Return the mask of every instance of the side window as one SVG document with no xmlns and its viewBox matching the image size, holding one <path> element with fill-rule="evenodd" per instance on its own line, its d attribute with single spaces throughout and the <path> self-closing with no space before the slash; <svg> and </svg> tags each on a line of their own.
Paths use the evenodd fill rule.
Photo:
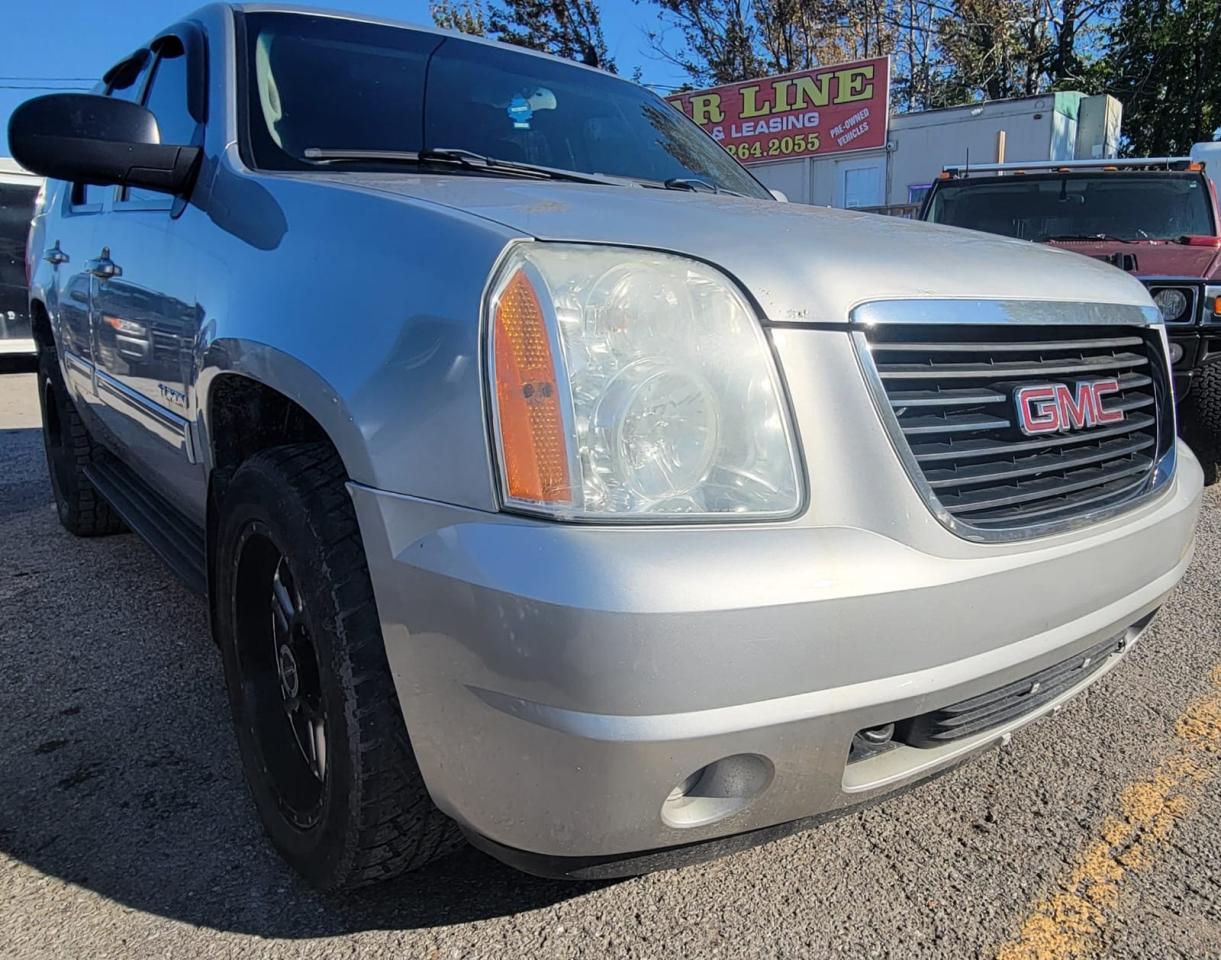
<svg viewBox="0 0 1221 960">
<path fill-rule="evenodd" d="M 188 111 L 188 79 L 187 58 L 181 48 L 170 45 L 161 52 L 153 69 L 151 83 L 143 103 L 157 119 L 161 142 L 165 144 L 188 145 L 194 141 L 197 123 Z M 139 188 L 129 188 L 123 200 L 169 200 L 169 195 Z"/>
<path fill-rule="evenodd" d="M 70 202 L 72 207 L 76 207 L 101 204 L 109 188 L 91 184 L 73 183 Z"/>
<path fill-rule="evenodd" d="M 137 102 L 142 94 L 146 78 L 152 65 L 153 58 L 146 53 L 140 60 L 134 55 L 114 70 L 116 75 L 106 90 L 106 96 Z M 100 205 L 109 191 L 114 188 L 81 183 L 73 183 L 70 200 L 72 206 Z"/>
</svg>

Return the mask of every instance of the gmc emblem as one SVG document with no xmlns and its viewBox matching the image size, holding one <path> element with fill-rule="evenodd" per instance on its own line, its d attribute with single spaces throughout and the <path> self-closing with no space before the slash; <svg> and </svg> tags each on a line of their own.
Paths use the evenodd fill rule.
<svg viewBox="0 0 1221 960">
<path fill-rule="evenodd" d="M 1112 378 L 1078 383 L 1075 391 L 1068 385 L 1060 383 L 1023 386 L 1014 391 L 1014 399 L 1022 432 L 1030 436 L 1074 430 L 1122 422 L 1126 416 L 1122 410 L 1105 410 L 1103 404 L 1103 397 L 1120 391 L 1118 380 Z"/>
</svg>

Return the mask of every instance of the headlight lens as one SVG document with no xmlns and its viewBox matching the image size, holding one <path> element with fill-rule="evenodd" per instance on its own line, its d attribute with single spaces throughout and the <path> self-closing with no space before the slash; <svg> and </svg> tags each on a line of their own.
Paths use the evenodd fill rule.
<svg viewBox="0 0 1221 960">
<path fill-rule="evenodd" d="M 117 332 L 137 336 L 143 336 L 147 333 L 147 329 L 144 325 L 134 321 L 130 321 L 122 318 L 109 315 L 103 315 L 103 321 Z"/>
<path fill-rule="evenodd" d="M 1160 310 L 1163 322 L 1173 322 L 1181 318 L 1188 308 L 1188 298 L 1181 290 L 1170 288 L 1159 290 L 1154 296 L 1154 301 Z"/>
<path fill-rule="evenodd" d="M 667 254 L 619 248 L 530 243 L 516 248 L 499 271 L 488 301 L 496 438 L 503 497 L 507 505 L 566 518 L 621 519 L 692 519 L 729 516 L 781 517 L 793 514 L 801 504 L 795 445 L 772 354 L 753 310 L 731 281 L 706 264 Z"/>
</svg>

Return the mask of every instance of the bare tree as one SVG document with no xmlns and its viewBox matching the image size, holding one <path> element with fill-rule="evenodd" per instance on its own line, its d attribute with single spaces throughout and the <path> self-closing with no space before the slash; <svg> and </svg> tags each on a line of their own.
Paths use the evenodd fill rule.
<svg viewBox="0 0 1221 960">
<path fill-rule="evenodd" d="M 438 26 L 480 36 L 490 36 L 502 41 L 564 57 L 614 72 L 616 68 L 606 46 L 596 0 L 506 0 L 486 8 L 482 0 L 435 0 L 430 7 L 431 16 Z"/>
<path fill-rule="evenodd" d="M 490 31 L 503 41 L 539 50 L 614 72 L 616 68 L 605 43 L 597 0 L 503 0 L 499 5 L 493 5 L 489 20 Z"/>
<path fill-rule="evenodd" d="M 646 32 L 651 46 L 662 59 L 681 68 L 695 85 L 722 84 L 750 78 L 766 71 L 768 65 L 761 54 L 754 5 L 750 0 L 653 0 L 660 13 L 661 27 Z"/>
</svg>

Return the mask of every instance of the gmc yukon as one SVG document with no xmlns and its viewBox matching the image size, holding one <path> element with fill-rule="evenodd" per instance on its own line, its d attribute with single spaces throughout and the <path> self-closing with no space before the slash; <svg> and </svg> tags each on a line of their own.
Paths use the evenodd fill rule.
<svg viewBox="0 0 1221 960">
<path fill-rule="evenodd" d="M 1138 280 L 1071 254 L 961 230 L 779 202 L 698 127 L 644 88 L 580 65 L 443 31 L 275 6 L 211 6 L 174 25 L 109 70 L 95 92 L 38 97 L 13 114 L 9 142 L 22 165 L 51 179 L 31 229 L 30 295 L 50 479 L 62 525 L 82 537 L 136 531 L 208 602 L 252 799 L 274 846 L 318 887 L 344 890 L 423 865 L 461 839 L 536 874 L 605 878 L 689 862 L 812 824 L 947 768 L 1051 711 L 1123 661 L 1191 558 L 1202 471 L 1176 436 L 1164 320 Z"/>
</svg>

